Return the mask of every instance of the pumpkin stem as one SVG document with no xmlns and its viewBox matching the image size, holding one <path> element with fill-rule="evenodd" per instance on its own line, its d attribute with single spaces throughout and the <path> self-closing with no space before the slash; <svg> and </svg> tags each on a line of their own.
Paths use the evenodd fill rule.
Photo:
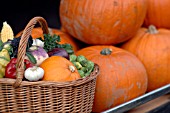
<svg viewBox="0 0 170 113">
<path fill-rule="evenodd" d="M 148 32 L 151 34 L 157 34 L 158 32 L 158 31 L 154 25 L 150 25 L 148 28 Z"/>
<path fill-rule="evenodd" d="M 75 67 L 71 65 L 70 64 L 69 69 L 72 73 L 73 72 L 75 71 Z"/>
<path fill-rule="evenodd" d="M 100 53 L 100 54 L 105 55 L 110 55 L 112 53 L 112 49 L 108 48 L 104 48 Z"/>
</svg>

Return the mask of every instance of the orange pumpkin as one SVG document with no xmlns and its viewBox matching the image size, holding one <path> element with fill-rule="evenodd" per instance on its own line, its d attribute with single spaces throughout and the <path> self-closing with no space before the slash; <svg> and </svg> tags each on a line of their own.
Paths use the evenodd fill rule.
<svg viewBox="0 0 170 113">
<path fill-rule="evenodd" d="M 76 51 L 79 49 L 79 46 L 77 41 L 72 37 L 68 34 L 60 30 L 53 28 L 49 28 L 50 34 L 53 34 L 51 35 L 55 34 L 60 36 L 61 40 L 60 44 L 68 43 L 72 45 L 73 46 L 73 50 Z M 32 31 L 32 32 L 31 36 L 35 39 L 36 38 L 42 37 L 43 39 L 43 32 L 41 28 L 39 26 L 38 28 L 34 28 Z M 21 31 L 15 36 L 17 37 L 21 35 L 23 31 Z"/>
<path fill-rule="evenodd" d="M 137 31 L 141 26 L 144 20 L 146 13 L 146 7 L 147 9 L 146 1 L 148 0 L 127 0 L 126 2 L 121 0 L 115 0 L 117 1 L 109 0 L 97 0 L 61 0 L 60 5 L 60 18 L 62 26 L 66 32 L 70 34 L 74 37 L 85 43 L 90 44 L 115 44 L 126 41 L 135 35 Z"/>
<path fill-rule="evenodd" d="M 40 67 L 43 68 L 45 73 L 44 74 L 43 80 L 50 81 L 64 82 L 69 81 L 77 80 L 77 79 L 81 78 L 75 66 L 68 60 L 60 56 L 53 56 L 51 57 L 50 57 L 41 63 Z"/>
<path fill-rule="evenodd" d="M 77 51 L 76 55 L 83 55 L 88 59 L 92 61 L 100 66 L 100 74 L 97 79 L 95 97 L 94 96 L 93 112 L 101 112 L 108 109 L 116 106 L 117 105 L 121 104 L 139 96 L 144 94 L 147 88 L 147 76 L 146 71 L 142 63 L 132 54 L 131 53 L 119 48 L 112 46 L 90 46 L 85 48 L 78 51 Z"/>
<path fill-rule="evenodd" d="M 138 32 L 135 37 L 130 40 L 122 45 L 122 48 L 131 52 L 134 54 L 141 60 L 145 67 L 147 71 L 148 77 L 148 87 L 147 91 L 151 91 L 158 88 L 162 86 L 170 83 L 170 75 L 169 77 L 170 71 L 170 31 L 165 29 L 159 29 L 157 30 L 154 26 L 150 26 L 149 29 L 143 28 L 141 28 Z"/>
<path fill-rule="evenodd" d="M 148 0 L 148 7 L 146 16 L 144 24 L 145 27 L 147 27 L 152 24 L 153 25 L 154 25 L 158 28 L 166 28 L 170 29 L 170 20 L 169 22 L 170 18 L 170 0 Z"/>
</svg>

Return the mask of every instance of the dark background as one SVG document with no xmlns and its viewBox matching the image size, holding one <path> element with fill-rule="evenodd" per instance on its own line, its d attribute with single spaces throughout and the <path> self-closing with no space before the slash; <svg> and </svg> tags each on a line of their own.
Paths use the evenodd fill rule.
<svg viewBox="0 0 170 113">
<path fill-rule="evenodd" d="M 26 25 L 29 21 L 31 19 L 36 16 L 41 16 L 45 18 L 47 22 L 49 27 L 54 28 L 60 28 L 59 11 L 59 6 L 60 0 L 3 0 L 5 1 L 1 2 L 0 11 L 1 9 L 0 16 L 0 32 L 2 28 L 2 26 L 4 21 L 8 21 L 6 22 L 11 26 L 13 30 L 15 35 L 20 31 L 24 29 Z"/>
</svg>

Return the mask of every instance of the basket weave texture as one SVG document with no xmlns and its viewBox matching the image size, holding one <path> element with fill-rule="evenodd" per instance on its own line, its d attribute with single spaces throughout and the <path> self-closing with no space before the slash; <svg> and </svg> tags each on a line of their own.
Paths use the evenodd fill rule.
<svg viewBox="0 0 170 113">
<path fill-rule="evenodd" d="M 94 69 L 92 73 L 88 77 L 79 79 L 75 81 L 65 82 L 61 82 L 41 81 L 35 82 L 23 81 L 24 69 L 24 58 L 26 50 L 26 46 L 28 41 L 28 39 L 31 34 L 33 28 L 34 28 L 35 24 L 39 23 L 40 24 L 43 31 L 43 33 L 49 33 L 47 23 L 45 19 L 41 17 L 33 17 L 35 18 L 31 19 L 25 28 L 21 37 L 21 38 L 18 51 L 17 62 L 17 78 L 15 79 L 4 78 L 0 79 L 0 113 L 13 112 L 17 113 L 22 112 L 26 113 L 27 112 L 32 112 L 30 113 L 39 112 L 69 112 L 90 113 L 92 110 L 93 103 L 96 84 L 96 79 L 99 73 L 99 67 L 96 63 Z"/>
</svg>

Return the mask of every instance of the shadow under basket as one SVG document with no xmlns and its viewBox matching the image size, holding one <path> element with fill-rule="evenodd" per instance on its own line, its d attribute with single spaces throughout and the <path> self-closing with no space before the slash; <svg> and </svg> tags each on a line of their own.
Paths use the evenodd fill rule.
<svg viewBox="0 0 170 113">
<path fill-rule="evenodd" d="M 96 63 L 93 71 L 88 77 L 79 79 L 74 81 L 66 82 L 58 82 L 42 81 L 32 82 L 26 81 L 22 81 L 23 77 L 23 60 L 24 60 L 22 56 L 25 55 L 26 47 L 22 47 L 27 44 L 28 38 L 31 33 L 31 31 L 36 23 L 37 23 L 38 21 L 42 28 L 45 33 L 48 33 L 48 29 L 46 21 L 41 17 L 34 17 L 34 18 L 30 20 L 30 21 L 24 30 L 23 35 L 22 33 L 21 40 L 19 46 L 17 61 L 17 78 L 15 79 L 3 78 L 0 79 L 0 112 L 16 112 L 14 113 L 23 112 L 32 112 L 30 113 L 37 112 L 77 112 L 86 113 L 84 112 L 90 113 L 92 110 L 93 103 L 96 84 L 96 79 L 99 74 L 99 67 Z"/>
</svg>

